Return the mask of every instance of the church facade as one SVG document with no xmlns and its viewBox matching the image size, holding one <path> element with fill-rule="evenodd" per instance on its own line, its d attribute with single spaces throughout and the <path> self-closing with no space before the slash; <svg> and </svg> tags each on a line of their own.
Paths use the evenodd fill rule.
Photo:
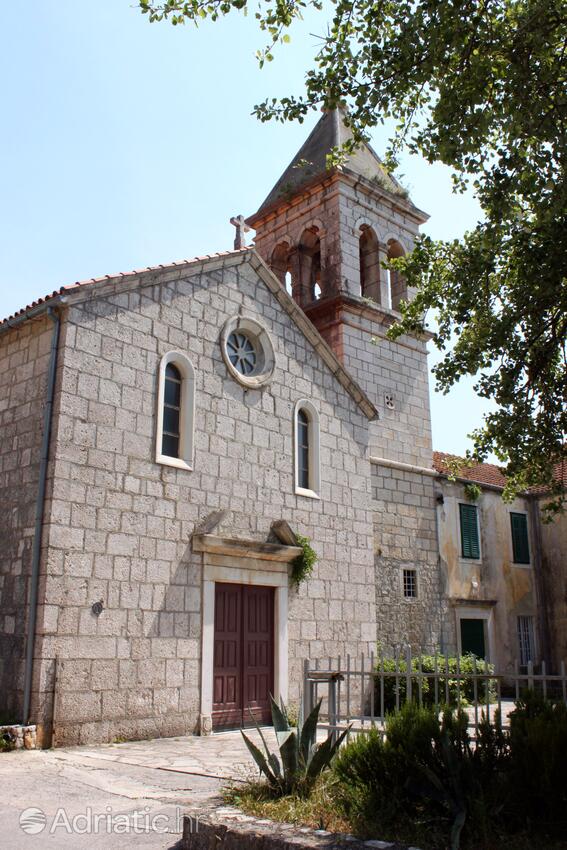
<svg viewBox="0 0 567 850">
<path fill-rule="evenodd" d="M 76 284 L 58 291 L 0 324 L 0 496 L 3 524 L 0 558 L 0 708 L 38 724 L 40 742 L 59 745 L 210 731 L 267 717 L 269 692 L 298 700 L 303 661 L 369 653 L 408 642 L 429 651 L 461 649 L 445 549 L 440 556 L 439 515 L 440 477 L 432 462 L 426 339 L 386 339 L 402 298 L 411 297 L 402 278 L 381 268 L 382 260 L 408 252 L 425 216 L 365 146 L 340 168 L 326 169 L 326 154 L 349 134 L 339 112 L 326 113 L 249 224 L 256 232 L 255 247 Z M 296 535 L 309 538 L 318 558 L 312 576 L 297 589 L 289 579 L 293 563 L 303 553 Z M 534 579 L 524 576 L 523 616 L 538 616 Z M 513 625 L 515 601 L 504 594 L 501 605 Z M 460 600 L 472 593 L 468 579 L 459 586 Z"/>
</svg>

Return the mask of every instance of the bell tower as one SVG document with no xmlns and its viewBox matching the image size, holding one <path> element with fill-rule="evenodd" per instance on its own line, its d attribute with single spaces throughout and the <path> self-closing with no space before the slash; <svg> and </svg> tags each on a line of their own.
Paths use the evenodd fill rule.
<svg viewBox="0 0 567 850">
<path fill-rule="evenodd" d="M 411 250 L 420 225 L 429 217 L 414 205 L 401 185 L 387 172 L 373 149 L 365 143 L 339 167 L 327 168 L 327 154 L 352 137 L 341 110 L 326 111 L 256 213 L 245 220 L 256 231 L 255 248 L 376 405 L 384 421 L 373 427 L 371 451 L 377 455 L 422 466 L 431 464 L 431 445 L 426 342 L 406 337 L 393 343 L 385 337 L 389 326 L 396 320 L 401 300 L 413 297 L 402 277 L 381 267 L 384 259 L 398 257 Z"/>
</svg>

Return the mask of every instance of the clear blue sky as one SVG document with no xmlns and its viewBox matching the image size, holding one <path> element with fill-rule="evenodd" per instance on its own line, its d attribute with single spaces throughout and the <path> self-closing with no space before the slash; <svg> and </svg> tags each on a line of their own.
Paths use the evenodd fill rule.
<svg viewBox="0 0 567 850">
<path fill-rule="evenodd" d="M 267 96 L 298 93 L 318 40 L 311 34 L 324 32 L 325 16 L 313 14 L 293 32 L 291 45 L 281 47 L 274 62 L 260 72 L 253 53 L 263 42 L 252 17 L 232 16 L 217 24 L 205 23 L 200 29 L 148 23 L 130 0 L 34 0 L 33 4 L 4 4 L 0 12 L 0 77 L 3 126 L 0 138 L 0 310 L 1 318 L 59 286 L 81 279 L 232 248 L 233 229 L 227 221 L 233 214 L 254 212 L 318 118 L 316 114 L 303 124 L 260 124 L 251 115 L 252 107 Z M 479 212 L 472 197 L 452 195 L 448 171 L 413 158 L 402 163 L 401 171 L 415 203 L 432 216 L 425 230 L 435 237 L 456 237 L 475 224 Z M 466 434 L 480 422 L 483 407 L 473 393 L 471 382 L 465 382 L 446 397 L 432 392 L 434 448 L 461 453 L 467 448 Z M 378 154 L 384 149 L 388 133 L 382 127 L 372 138 Z"/>
</svg>

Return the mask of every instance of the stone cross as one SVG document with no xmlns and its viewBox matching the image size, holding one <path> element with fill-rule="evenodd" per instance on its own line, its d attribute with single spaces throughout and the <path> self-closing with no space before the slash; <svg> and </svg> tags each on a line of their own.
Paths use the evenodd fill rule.
<svg viewBox="0 0 567 850">
<path fill-rule="evenodd" d="M 244 233 L 249 232 L 251 228 L 246 225 L 243 214 L 230 218 L 230 222 L 236 229 L 234 244 L 234 250 L 246 247 L 246 242 L 244 237 Z"/>
</svg>

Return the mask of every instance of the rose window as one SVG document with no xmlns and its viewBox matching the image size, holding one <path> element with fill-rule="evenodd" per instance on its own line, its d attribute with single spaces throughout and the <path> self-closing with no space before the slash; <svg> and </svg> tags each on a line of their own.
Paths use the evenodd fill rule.
<svg viewBox="0 0 567 850">
<path fill-rule="evenodd" d="M 257 353 L 254 345 L 249 337 L 240 331 L 234 331 L 228 336 L 226 344 L 228 357 L 233 366 L 240 374 L 245 376 L 249 375 L 255 370 L 257 362 Z"/>
</svg>

